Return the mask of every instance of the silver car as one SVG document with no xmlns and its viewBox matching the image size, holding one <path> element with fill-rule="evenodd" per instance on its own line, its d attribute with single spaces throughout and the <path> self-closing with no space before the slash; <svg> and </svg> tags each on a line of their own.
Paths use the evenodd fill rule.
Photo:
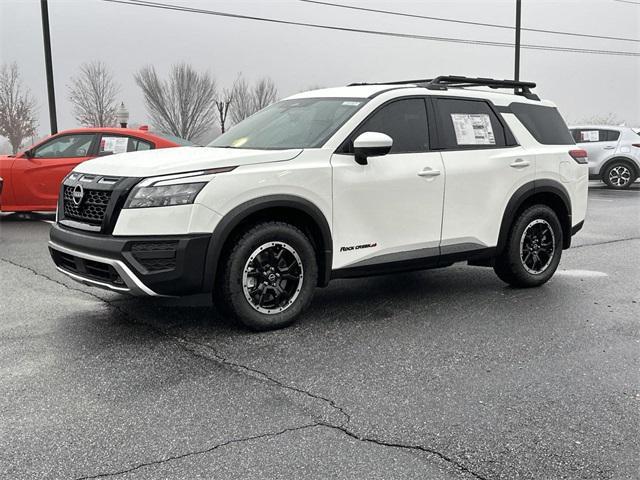
<svg viewBox="0 0 640 480">
<path fill-rule="evenodd" d="M 591 179 L 600 179 L 611 188 L 618 189 L 625 189 L 630 187 L 640 174 L 640 133 L 629 127 L 598 125 L 589 125 L 585 126 L 571 126 L 570 130 L 578 146 L 588 152 L 589 175 Z"/>
</svg>

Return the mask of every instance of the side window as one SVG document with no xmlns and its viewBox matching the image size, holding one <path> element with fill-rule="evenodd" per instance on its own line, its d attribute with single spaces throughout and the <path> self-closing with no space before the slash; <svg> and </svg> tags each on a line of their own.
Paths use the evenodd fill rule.
<svg viewBox="0 0 640 480">
<path fill-rule="evenodd" d="M 589 143 L 594 142 L 617 141 L 620 136 L 620 132 L 613 130 L 579 129 L 581 130 L 573 130 L 572 132 L 574 139 L 577 143 Z"/>
<path fill-rule="evenodd" d="M 577 143 L 587 143 L 603 141 L 604 135 L 604 131 L 592 129 L 582 129 L 577 131 L 577 135 L 573 136 Z"/>
<path fill-rule="evenodd" d="M 494 112 L 486 102 L 482 101 L 459 99 L 449 99 L 437 98 L 436 102 L 437 108 L 438 128 L 441 136 L 442 147 L 452 149 L 461 148 L 474 148 L 503 147 L 507 145 L 505 129 Z"/>
<path fill-rule="evenodd" d="M 148 142 L 136 138 L 116 135 L 103 135 L 100 142 L 99 151 L 99 156 L 144 150 L 148 150 L 152 148 L 152 145 Z"/>
<path fill-rule="evenodd" d="M 570 132 L 576 143 L 581 143 L 581 130 L 577 129 L 571 129 Z"/>
<path fill-rule="evenodd" d="M 602 130 L 600 133 L 600 137 L 601 141 L 618 141 L 620 136 L 620 132 L 619 131 L 611 130 Z"/>
<path fill-rule="evenodd" d="M 92 143 L 94 139 L 95 135 L 91 134 L 77 134 L 73 135 L 63 135 L 55 138 L 36 148 L 34 152 L 34 158 L 76 158 L 89 156 Z"/>
<path fill-rule="evenodd" d="M 152 144 L 146 141 L 137 138 L 129 137 L 128 151 L 138 151 L 149 150 L 153 148 Z"/>
<path fill-rule="evenodd" d="M 510 108 L 517 118 L 538 142 L 545 145 L 572 145 L 576 143 L 573 136 L 569 130 L 558 110 L 554 107 L 517 102 L 510 103 Z"/>
<path fill-rule="evenodd" d="M 390 153 L 406 153 L 425 152 L 429 150 L 426 105 L 425 101 L 419 97 L 394 101 L 384 106 L 364 122 L 352 135 L 352 139 L 365 132 L 378 132 L 386 134 L 394 140 Z"/>
</svg>

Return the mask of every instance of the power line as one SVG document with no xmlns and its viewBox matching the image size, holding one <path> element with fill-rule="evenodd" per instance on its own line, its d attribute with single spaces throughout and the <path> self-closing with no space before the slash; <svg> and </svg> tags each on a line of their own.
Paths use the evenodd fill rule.
<svg viewBox="0 0 640 480">
<path fill-rule="evenodd" d="M 440 42 L 514 48 L 512 43 L 447 37 L 431 36 L 372 30 L 302 22 L 262 17 L 186 7 L 177 5 L 141 0 L 101 0 L 106 2 L 153 8 L 202 14 L 231 18 L 257 21 L 269 23 L 289 25 L 354 33 Z M 529 44 L 524 44 L 520 47 L 524 49 L 590 54 L 596 54 L 620 56 L 640 57 L 640 53 L 625 51 L 605 50 Z"/>
<path fill-rule="evenodd" d="M 516 28 L 509 25 L 497 24 L 469 21 L 407 13 L 394 11 L 340 4 L 316 0 L 297 0 L 301 2 L 339 8 L 377 13 L 403 17 L 423 19 L 461 24 L 513 30 Z M 522 27 L 520 30 L 540 33 L 580 37 L 611 40 L 634 42 L 640 43 L 640 39 L 608 36 L 570 32 L 531 28 Z M 625 1 L 629 3 L 637 3 L 626 0 L 615 0 L 618 1 Z"/>
</svg>

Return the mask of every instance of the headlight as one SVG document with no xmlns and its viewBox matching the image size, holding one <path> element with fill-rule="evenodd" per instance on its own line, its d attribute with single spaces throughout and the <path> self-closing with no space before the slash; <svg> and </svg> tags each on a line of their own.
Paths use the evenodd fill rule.
<svg viewBox="0 0 640 480">
<path fill-rule="evenodd" d="M 134 188 L 130 194 L 123 208 L 138 208 L 157 207 L 192 204 L 198 194 L 207 182 L 199 182 L 197 183 L 188 183 L 160 186 L 139 186 Z"/>
</svg>

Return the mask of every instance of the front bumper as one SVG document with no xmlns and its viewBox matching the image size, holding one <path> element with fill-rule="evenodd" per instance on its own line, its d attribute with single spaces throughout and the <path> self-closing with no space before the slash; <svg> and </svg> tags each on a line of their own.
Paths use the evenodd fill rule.
<svg viewBox="0 0 640 480">
<path fill-rule="evenodd" d="M 51 229 L 49 247 L 51 256 L 59 271 L 82 283 L 122 293 L 151 296 L 176 296 L 203 292 L 206 256 L 211 234 L 172 235 L 168 236 L 123 237 L 81 232 L 55 224 Z"/>
</svg>

